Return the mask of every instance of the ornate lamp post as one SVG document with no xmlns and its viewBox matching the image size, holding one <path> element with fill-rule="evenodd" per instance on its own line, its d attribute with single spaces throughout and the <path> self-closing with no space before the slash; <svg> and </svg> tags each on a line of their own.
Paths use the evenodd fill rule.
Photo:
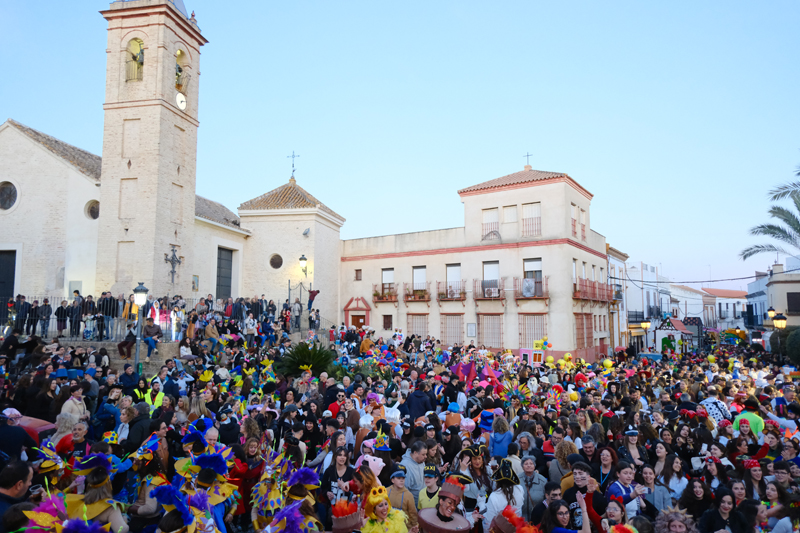
<svg viewBox="0 0 800 533">
<path fill-rule="evenodd" d="M 773 318 L 773 323 L 775 327 L 779 330 L 781 330 L 785 328 L 787 324 L 787 318 L 781 313 L 777 313 Z"/>
<path fill-rule="evenodd" d="M 651 323 L 650 321 L 646 319 L 639 324 L 644 331 L 645 348 L 647 348 L 646 343 L 647 345 L 647 336 Z M 654 334 L 654 346 L 655 344 L 655 332 Z"/>
<path fill-rule="evenodd" d="M 134 297 L 134 301 L 138 308 L 137 319 L 137 333 L 134 366 L 137 373 L 140 372 L 139 365 L 140 347 L 142 328 L 143 308 L 147 301 L 147 295 L 149 291 L 143 284 L 143 282 L 139 282 L 137 287 L 133 289 Z"/>
<path fill-rule="evenodd" d="M 303 253 L 299 259 L 301 270 L 304 274 L 306 278 L 307 276 L 307 259 Z"/>
</svg>

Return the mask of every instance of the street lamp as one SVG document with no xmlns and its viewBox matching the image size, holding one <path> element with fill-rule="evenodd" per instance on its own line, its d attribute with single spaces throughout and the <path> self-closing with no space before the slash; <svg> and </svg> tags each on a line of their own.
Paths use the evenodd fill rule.
<svg viewBox="0 0 800 533">
<path fill-rule="evenodd" d="M 771 319 L 775 318 L 776 312 L 773 307 L 770 307 L 767 311 L 768 317 Z"/>
<path fill-rule="evenodd" d="M 644 331 L 644 339 L 645 349 L 647 348 L 646 343 L 647 345 L 647 333 L 649 330 L 651 323 L 649 320 L 645 319 L 640 324 L 641 327 Z M 654 345 L 655 343 L 655 331 L 654 333 Z"/>
<path fill-rule="evenodd" d="M 304 254 L 300 257 L 299 261 L 302 273 L 303 272 L 305 276 L 306 278 L 307 276 L 307 259 Z"/>
<path fill-rule="evenodd" d="M 781 313 L 777 313 L 773 318 L 773 323 L 776 328 L 780 330 L 784 329 L 786 326 L 787 322 L 787 318 Z"/>
<path fill-rule="evenodd" d="M 139 282 L 137 287 L 133 289 L 134 301 L 138 308 L 137 315 L 137 326 L 136 345 L 134 365 L 137 373 L 140 373 L 139 365 L 140 347 L 142 328 L 142 321 L 143 307 L 147 301 L 147 295 L 149 291 L 143 284 L 143 282 Z"/>
</svg>

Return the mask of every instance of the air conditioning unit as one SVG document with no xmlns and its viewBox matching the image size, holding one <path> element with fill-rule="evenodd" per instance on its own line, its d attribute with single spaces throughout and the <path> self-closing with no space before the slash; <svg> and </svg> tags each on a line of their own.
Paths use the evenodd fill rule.
<svg viewBox="0 0 800 533">
<path fill-rule="evenodd" d="M 487 298 L 499 298 L 500 294 L 500 292 L 499 288 L 488 288 L 484 289 L 484 296 Z"/>
</svg>

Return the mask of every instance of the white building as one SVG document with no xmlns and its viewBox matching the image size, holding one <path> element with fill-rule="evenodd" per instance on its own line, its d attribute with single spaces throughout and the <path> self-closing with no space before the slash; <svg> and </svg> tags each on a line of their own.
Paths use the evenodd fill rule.
<svg viewBox="0 0 800 533">
<path fill-rule="evenodd" d="M 607 247 L 609 284 L 612 291 L 613 298 L 609 305 L 609 328 L 610 346 L 612 350 L 618 347 L 629 347 L 629 336 L 628 319 L 625 302 L 627 283 L 626 262 L 630 256 L 608 245 Z"/>
<path fill-rule="evenodd" d="M 715 298 L 717 324 L 716 327 L 720 332 L 730 329 L 745 329 L 744 316 L 746 314 L 747 296 L 747 291 L 708 288 L 704 288 L 703 291 L 707 294 Z"/>
</svg>

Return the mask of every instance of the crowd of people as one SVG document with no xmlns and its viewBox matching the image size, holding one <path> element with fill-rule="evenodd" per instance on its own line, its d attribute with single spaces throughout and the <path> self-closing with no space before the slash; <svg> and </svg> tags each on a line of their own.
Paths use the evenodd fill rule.
<svg viewBox="0 0 800 533">
<path fill-rule="evenodd" d="M 108 526 L 118 533 L 133 531 L 248 533 L 286 532 L 442 533 L 471 530 L 477 533 L 575 532 L 710 533 L 791 532 L 800 529 L 800 408 L 792 381 L 796 370 L 780 357 L 747 346 L 716 348 L 712 353 L 662 354 L 655 360 L 625 355 L 590 363 L 566 356 L 560 361 L 525 362 L 509 352 L 494 352 L 472 344 L 445 346 L 433 339 L 409 339 L 399 330 L 389 339 L 373 339 L 369 328 L 332 328 L 332 364 L 300 366 L 295 374 L 284 374 L 298 346 L 242 335 L 227 338 L 183 332 L 178 359 L 168 359 L 154 375 L 140 375 L 127 360 L 130 352 L 73 348 L 57 337 L 48 344 L 13 327 L 0 347 L 3 410 L 0 425 L 0 533 Z M 36 440 L 30 434 L 32 418 L 55 423 L 55 429 Z M 213 327 L 217 310 L 191 310 Z M 144 329 L 158 325 L 151 315 Z"/>
</svg>

